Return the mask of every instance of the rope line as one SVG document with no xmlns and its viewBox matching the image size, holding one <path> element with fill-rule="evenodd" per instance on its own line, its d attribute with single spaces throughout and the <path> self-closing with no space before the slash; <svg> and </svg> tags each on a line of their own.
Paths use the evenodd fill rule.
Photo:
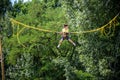
<svg viewBox="0 0 120 80">
<path fill-rule="evenodd" d="M 112 25 L 110 24 L 114 24 L 115 25 L 117 23 L 113 23 L 117 20 L 115 19 L 119 16 L 119 12 L 115 17 L 106 24 L 99 28 L 91 30 L 78 32 L 71 32 L 69 33 L 77 34 L 86 33 L 95 32 L 103 29 L 108 26 L 110 25 L 108 24 Z M 12 22 L 13 25 L 13 23 L 21 25 L 24 27 L 32 29 L 41 31 L 45 32 L 58 33 L 60 33 L 58 31 L 54 31 L 43 29 L 30 26 L 15 20 L 11 18 L 10 17 L 10 21 Z M 111 27 L 112 26 L 110 26 L 110 27 Z"/>
<path fill-rule="evenodd" d="M 57 31 L 52 31 L 44 29 L 42 29 L 30 26 L 22 23 L 11 18 L 10 17 L 10 21 L 12 22 L 13 25 L 13 23 L 21 25 L 24 27 L 32 29 L 41 31 L 46 32 L 55 32 Z"/>
<path fill-rule="evenodd" d="M 70 32 L 73 33 L 77 34 L 80 33 L 86 33 L 95 32 L 101 30 L 102 30 L 110 24 L 111 25 L 115 20 L 116 22 L 116 18 L 119 16 L 119 12 L 115 17 L 106 24 L 99 28 L 91 30 L 79 32 Z M 115 24 L 115 23 L 114 22 L 114 24 Z"/>
<path fill-rule="evenodd" d="M 102 35 L 109 37 L 113 36 L 115 31 L 115 28 L 118 22 L 117 19 L 118 15 L 119 16 L 119 12 L 115 17 L 106 24 L 96 29 L 89 30 L 85 31 L 77 32 L 69 32 L 73 34 L 77 34 L 90 33 L 100 31 Z M 14 31 L 15 28 L 14 27 L 16 23 L 18 25 L 17 29 L 17 33 L 16 34 L 18 43 L 22 45 L 24 47 L 26 46 L 20 41 L 19 36 L 21 32 L 22 34 L 22 31 L 26 28 L 32 29 L 44 32 L 53 33 L 61 33 L 57 31 L 53 31 L 45 29 L 38 28 L 31 26 L 25 24 L 13 19 L 14 18 L 10 18 L 10 20 L 12 24 L 13 32 L 13 36 L 15 36 L 14 32 L 15 34 L 15 29 Z M 19 31 L 19 28 L 20 26 L 19 25 L 23 26 L 22 27 Z"/>
<path fill-rule="evenodd" d="M 22 44 L 19 38 L 19 34 L 26 28 L 24 27 L 18 32 L 17 33 L 17 39 L 18 43 L 22 45 L 23 47 L 27 47 L 23 44 Z"/>
</svg>

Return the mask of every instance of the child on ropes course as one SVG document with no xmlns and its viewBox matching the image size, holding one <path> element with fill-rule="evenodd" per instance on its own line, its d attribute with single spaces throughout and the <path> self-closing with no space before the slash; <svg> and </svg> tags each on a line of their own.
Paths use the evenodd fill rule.
<svg viewBox="0 0 120 80">
<path fill-rule="evenodd" d="M 58 49 L 63 41 L 64 40 L 66 39 L 67 40 L 75 46 L 77 45 L 70 39 L 69 34 L 69 30 L 68 25 L 64 25 L 63 30 L 62 28 L 62 32 L 59 33 L 62 35 L 62 38 L 61 38 L 57 47 Z"/>
</svg>

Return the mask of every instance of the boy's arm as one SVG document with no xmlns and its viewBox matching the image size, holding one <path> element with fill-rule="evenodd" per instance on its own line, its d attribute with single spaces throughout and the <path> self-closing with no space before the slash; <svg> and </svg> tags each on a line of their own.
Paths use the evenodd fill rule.
<svg viewBox="0 0 120 80">
<path fill-rule="evenodd" d="M 62 32 L 55 32 L 62 35 L 64 33 Z"/>
<path fill-rule="evenodd" d="M 63 28 L 61 32 L 57 32 L 57 33 L 62 35 L 63 33 Z"/>
<path fill-rule="evenodd" d="M 65 33 L 61 32 L 60 31 L 60 35 L 63 35 Z"/>
<path fill-rule="evenodd" d="M 62 35 L 64 31 L 63 32 L 63 28 L 62 31 L 59 33 Z"/>
</svg>

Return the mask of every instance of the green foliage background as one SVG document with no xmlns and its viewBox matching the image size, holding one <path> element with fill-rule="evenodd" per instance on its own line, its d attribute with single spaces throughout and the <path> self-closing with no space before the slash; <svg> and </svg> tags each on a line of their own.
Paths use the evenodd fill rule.
<svg viewBox="0 0 120 80">
<path fill-rule="evenodd" d="M 57 47 L 59 40 L 61 36 L 59 34 L 42 32 L 36 30 L 30 29 L 25 28 L 19 36 L 21 43 L 27 47 L 24 47 L 18 42 L 16 33 L 22 29 L 23 29 L 23 26 L 17 25 L 12 25 L 9 20 L 9 18 L 13 18 L 25 24 L 36 27 L 56 31 L 61 31 L 64 24 L 69 24 L 70 31 L 74 31 L 76 32 L 95 29 L 109 22 L 119 11 L 120 6 L 120 1 L 108 0 L 34 0 L 26 2 L 25 3 L 21 0 L 16 1 L 13 6 L 9 0 L 5 0 L 4 3 L 0 3 L 0 11 L 1 17 L 0 24 L 1 34 L 3 37 L 2 42 L 3 46 L 3 50 L 5 62 L 5 70 L 6 80 L 118 80 L 120 79 L 119 75 L 120 75 L 119 71 L 120 71 L 119 65 L 120 61 L 119 59 L 120 55 L 120 36 L 119 38 L 120 33 L 119 16 L 118 19 L 118 25 L 116 25 L 115 33 L 112 37 L 104 36 L 99 32 L 84 34 L 70 34 L 71 39 L 78 45 L 75 47 L 67 41 L 63 42 L 58 50 Z"/>
</svg>

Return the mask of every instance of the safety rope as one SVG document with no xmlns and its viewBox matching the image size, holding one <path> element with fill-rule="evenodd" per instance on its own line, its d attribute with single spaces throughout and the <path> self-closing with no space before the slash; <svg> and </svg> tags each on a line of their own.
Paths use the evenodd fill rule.
<svg viewBox="0 0 120 80">
<path fill-rule="evenodd" d="M 70 32 L 73 33 L 77 34 L 82 33 L 89 33 L 99 31 L 99 30 L 103 32 L 106 27 L 109 28 L 110 28 L 112 27 L 108 25 L 114 24 L 114 26 L 118 23 L 113 23 L 116 22 L 117 22 L 117 17 L 119 16 L 119 12 L 115 17 L 106 24 L 99 28 L 91 30 L 79 32 Z"/>
<path fill-rule="evenodd" d="M 112 36 L 114 35 L 115 28 L 118 22 L 117 19 L 118 15 L 119 17 L 119 12 L 115 17 L 106 24 L 99 28 L 91 30 L 78 32 L 69 32 L 73 34 L 77 34 L 90 33 L 100 31 L 102 35 L 111 37 Z M 13 36 L 16 36 L 14 34 L 15 30 L 14 29 L 14 25 L 17 24 L 18 25 L 17 29 L 17 33 L 16 34 L 18 43 L 22 45 L 24 47 L 26 46 L 22 43 L 21 42 L 19 38 L 20 33 L 26 28 L 32 29 L 44 32 L 55 33 L 61 33 L 57 31 L 53 31 L 39 28 L 30 26 L 20 22 L 11 18 L 10 17 L 11 24 L 12 22 L 13 32 Z M 23 28 L 22 28 L 19 30 L 20 25 L 19 27 L 20 24 Z"/>
<path fill-rule="evenodd" d="M 116 25 L 118 23 L 114 23 L 118 21 L 117 20 L 116 18 L 119 16 L 119 12 L 115 17 L 106 24 L 99 28 L 91 30 L 78 32 L 69 32 L 75 34 L 88 33 L 99 31 L 105 31 L 105 28 L 110 28 L 112 27 L 108 25 L 113 25 L 111 24 Z M 30 26 L 22 23 L 11 18 L 10 19 L 10 20 L 14 26 L 14 22 L 16 24 L 18 24 L 24 27 L 32 29 L 41 31 L 45 32 L 58 33 L 60 33 L 58 31 L 54 31 L 43 29 Z"/>
<path fill-rule="evenodd" d="M 10 22 L 11 20 L 12 24 L 15 24 L 13 23 L 21 25 L 24 27 L 32 29 L 41 31 L 46 32 L 57 32 L 55 31 L 54 31 L 43 29 L 38 28 L 27 25 L 15 20 L 11 18 L 10 17 Z"/>
</svg>

